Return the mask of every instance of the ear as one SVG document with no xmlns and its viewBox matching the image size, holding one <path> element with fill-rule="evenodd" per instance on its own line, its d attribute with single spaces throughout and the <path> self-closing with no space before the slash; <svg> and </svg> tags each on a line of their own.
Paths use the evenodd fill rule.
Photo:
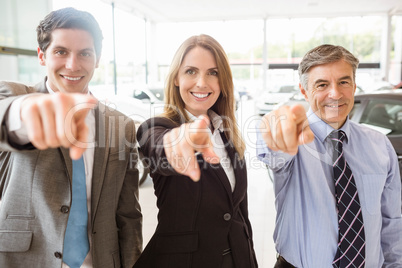
<svg viewBox="0 0 402 268">
<path fill-rule="evenodd" d="M 174 81 L 174 85 L 177 87 L 179 87 L 179 85 L 177 77 L 176 77 Z"/>
<path fill-rule="evenodd" d="M 308 103 L 308 100 L 309 102 L 307 92 L 304 88 L 300 82 L 299 84 L 299 88 L 301 92 L 305 98 L 305 99 Z"/>
<path fill-rule="evenodd" d="M 46 63 L 45 54 L 38 46 L 37 51 L 39 62 L 39 64 L 43 66 L 46 66 Z"/>
</svg>

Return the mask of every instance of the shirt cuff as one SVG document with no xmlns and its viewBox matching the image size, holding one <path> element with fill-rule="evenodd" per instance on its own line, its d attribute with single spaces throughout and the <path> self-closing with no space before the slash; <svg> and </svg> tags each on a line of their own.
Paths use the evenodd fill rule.
<svg viewBox="0 0 402 268">
<path fill-rule="evenodd" d="M 18 98 L 11 105 L 9 109 L 8 113 L 6 117 L 6 126 L 8 130 L 9 139 L 13 142 L 21 145 L 29 143 L 29 140 L 25 126 L 22 122 L 21 120 L 20 113 L 22 101 L 29 95 Z"/>
</svg>

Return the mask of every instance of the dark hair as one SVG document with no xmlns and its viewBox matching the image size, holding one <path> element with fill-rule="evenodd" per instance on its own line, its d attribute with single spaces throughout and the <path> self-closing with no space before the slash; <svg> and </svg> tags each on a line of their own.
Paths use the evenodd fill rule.
<svg viewBox="0 0 402 268">
<path fill-rule="evenodd" d="M 350 64 L 353 69 L 353 78 L 355 81 L 356 70 L 360 61 L 350 52 L 341 46 L 337 46 L 328 44 L 324 44 L 310 50 L 303 58 L 300 64 L 298 69 L 300 82 L 307 91 L 308 81 L 308 73 L 311 68 L 315 66 L 335 62 L 342 60 Z"/>
<path fill-rule="evenodd" d="M 100 57 L 102 49 L 102 43 L 103 37 L 102 32 L 99 25 L 95 19 L 89 12 L 83 11 L 78 10 L 70 7 L 65 8 L 50 12 L 39 24 L 36 29 L 37 33 L 37 39 L 39 47 L 44 53 L 52 41 L 52 32 L 57 29 L 79 29 L 84 30 L 91 34 L 94 42 L 95 51 L 98 58 Z"/>
</svg>

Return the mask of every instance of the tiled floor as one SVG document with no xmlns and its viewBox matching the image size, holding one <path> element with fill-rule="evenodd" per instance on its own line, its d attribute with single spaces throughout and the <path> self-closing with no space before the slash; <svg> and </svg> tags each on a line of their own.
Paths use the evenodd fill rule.
<svg viewBox="0 0 402 268">
<path fill-rule="evenodd" d="M 274 227 L 275 219 L 274 197 L 272 183 L 269 178 L 267 171 L 264 165 L 255 158 L 255 124 L 259 117 L 254 116 L 254 108 L 253 101 L 243 101 L 238 111 L 238 122 L 242 127 L 242 133 L 247 145 L 246 157 L 248 169 L 248 181 L 249 215 L 253 230 L 253 237 L 255 249 L 259 265 L 259 267 L 268 268 L 274 266 L 276 253 L 272 237 Z M 143 226 L 144 248 L 153 234 L 157 223 L 156 217 L 158 210 L 156 207 L 156 198 L 153 192 L 152 180 L 150 178 L 140 187 L 140 201 L 142 208 L 144 222 Z"/>
</svg>

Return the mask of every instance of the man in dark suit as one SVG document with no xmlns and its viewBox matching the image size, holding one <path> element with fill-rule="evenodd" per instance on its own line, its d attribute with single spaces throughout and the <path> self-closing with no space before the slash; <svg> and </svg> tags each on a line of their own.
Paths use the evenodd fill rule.
<svg viewBox="0 0 402 268">
<path fill-rule="evenodd" d="M 89 248 L 83 255 L 85 259 L 77 267 L 132 267 L 140 255 L 142 248 L 142 217 L 138 200 L 138 172 L 136 168 L 137 156 L 134 122 L 121 113 L 111 110 L 96 101 L 89 93 L 88 85 L 99 62 L 102 46 L 102 33 L 97 22 L 91 14 L 71 8 L 66 8 L 52 12 L 43 19 L 37 28 L 39 63 L 46 67 L 47 75 L 42 82 L 33 87 L 11 82 L 0 82 L 0 201 L 0 267 L 69 267 L 65 260 L 65 242 L 69 237 L 66 231 L 72 209 L 72 188 L 73 160 L 83 157 L 85 169 L 86 199 L 88 214 L 87 229 Z"/>
</svg>

